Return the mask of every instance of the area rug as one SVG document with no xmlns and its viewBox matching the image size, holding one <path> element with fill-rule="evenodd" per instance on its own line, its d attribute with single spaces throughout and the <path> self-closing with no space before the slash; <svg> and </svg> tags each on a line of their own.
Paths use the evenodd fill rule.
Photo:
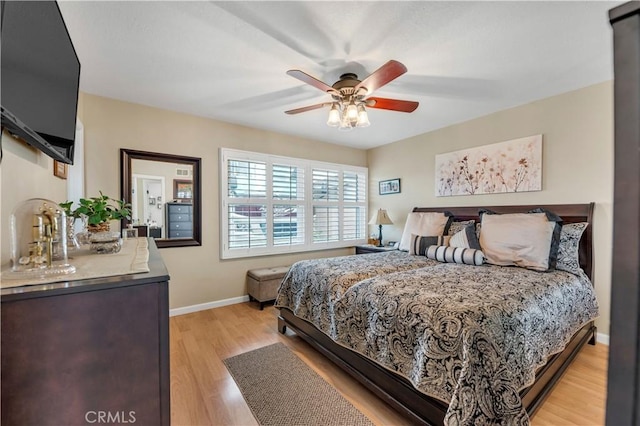
<svg viewBox="0 0 640 426">
<path fill-rule="evenodd" d="M 226 359 L 224 362 L 235 381 L 257 421 L 261 426 L 316 425 L 372 425 L 372 423 L 336 390 L 292 352 L 282 343 L 277 343 Z"/>
</svg>

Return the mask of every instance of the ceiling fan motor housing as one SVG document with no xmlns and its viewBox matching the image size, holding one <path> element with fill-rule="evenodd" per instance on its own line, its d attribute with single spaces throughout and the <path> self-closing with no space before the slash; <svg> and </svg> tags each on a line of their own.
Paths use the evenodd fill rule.
<svg viewBox="0 0 640 426">
<path fill-rule="evenodd" d="M 332 85 L 332 87 L 340 92 L 341 96 L 336 95 L 332 95 L 335 100 L 350 100 L 349 98 L 354 94 L 354 90 L 357 85 L 362 82 L 358 78 L 356 74 L 352 73 L 346 73 L 341 75 L 339 80 Z M 363 97 L 366 93 L 366 89 L 362 88 L 359 90 L 358 97 Z"/>
</svg>

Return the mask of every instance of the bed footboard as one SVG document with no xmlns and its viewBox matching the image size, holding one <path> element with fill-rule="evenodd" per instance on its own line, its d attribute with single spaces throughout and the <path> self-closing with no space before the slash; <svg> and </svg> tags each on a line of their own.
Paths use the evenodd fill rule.
<svg viewBox="0 0 640 426">
<path fill-rule="evenodd" d="M 443 425 L 448 405 L 416 390 L 408 380 L 375 363 L 367 358 L 336 343 L 310 323 L 294 315 L 292 311 L 286 308 L 280 308 L 280 314 L 278 318 L 278 331 L 284 334 L 288 326 L 304 340 L 344 370 L 379 397 L 416 424 L 433 425 Z M 595 324 L 591 322 L 580 329 L 573 337 L 564 351 L 551 357 L 547 363 L 536 375 L 536 383 L 520 392 L 522 402 L 529 416 L 533 416 L 553 387 L 560 379 L 567 368 L 584 345 L 595 338 Z"/>
<path fill-rule="evenodd" d="M 411 424 L 432 425 L 443 425 L 447 404 L 437 400 L 417 391 L 409 381 L 398 375 L 373 362 L 361 355 L 335 343 L 331 339 L 308 322 L 295 316 L 292 311 L 286 308 L 280 308 L 280 315 L 278 319 L 278 329 L 282 334 L 288 326 L 305 341 L 344 370 L 388 404 L 411 420 Z"/>
</svg>

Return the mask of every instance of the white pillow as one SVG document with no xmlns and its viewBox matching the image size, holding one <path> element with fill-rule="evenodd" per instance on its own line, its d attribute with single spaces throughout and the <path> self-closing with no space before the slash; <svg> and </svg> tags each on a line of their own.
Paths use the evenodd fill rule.
<svg viewBox="0 0 640 426">
<path fill-rule="evenodd" d="M 399 250 L 409 251 L 411 243 L 411 234 L 423 236 L 441 236 L 446 234 L 453 218 L 450 212 L 444 212 L 412 212 L 408 214 L 404 229 L 399 246 Z"/>
<path fill-rule="evenodd" d="M 480 243 L 487 263 L 503 266 L 513 265 L 539 271 L 545 271 L 555 268 L 561 225 L 560 219 L 551 213 L 543 212 L 535 212 L 531 213 L 497 214 L 481 213 L 482 226 L 480 234 Z"/>
</svg>

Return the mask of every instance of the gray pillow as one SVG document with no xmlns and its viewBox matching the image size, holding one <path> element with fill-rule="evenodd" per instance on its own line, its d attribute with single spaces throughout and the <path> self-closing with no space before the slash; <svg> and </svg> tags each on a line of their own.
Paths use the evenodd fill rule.
<svg viewBox="0 0 640 426">
<path fill-rule="evenodd" d="M 475 224 L 475 220 L 468 220 L 466 221 L 455 221 L 451 222 L 451 224 L 449 228 L 448 235 L 453 235 L 457 233 L 469 225 Z"/>
<path fill-rule="evenodd" d="M 579 274 L 582 270 L 579 263 L 579 245 L 581 237 L 588 224 L 587 222 L 581 222 L 575 223 L 564 224 L 561 230 L 559 247 L 556 264 L 556 269 L 566 271 L 575 274 Z"/>
</svg>

